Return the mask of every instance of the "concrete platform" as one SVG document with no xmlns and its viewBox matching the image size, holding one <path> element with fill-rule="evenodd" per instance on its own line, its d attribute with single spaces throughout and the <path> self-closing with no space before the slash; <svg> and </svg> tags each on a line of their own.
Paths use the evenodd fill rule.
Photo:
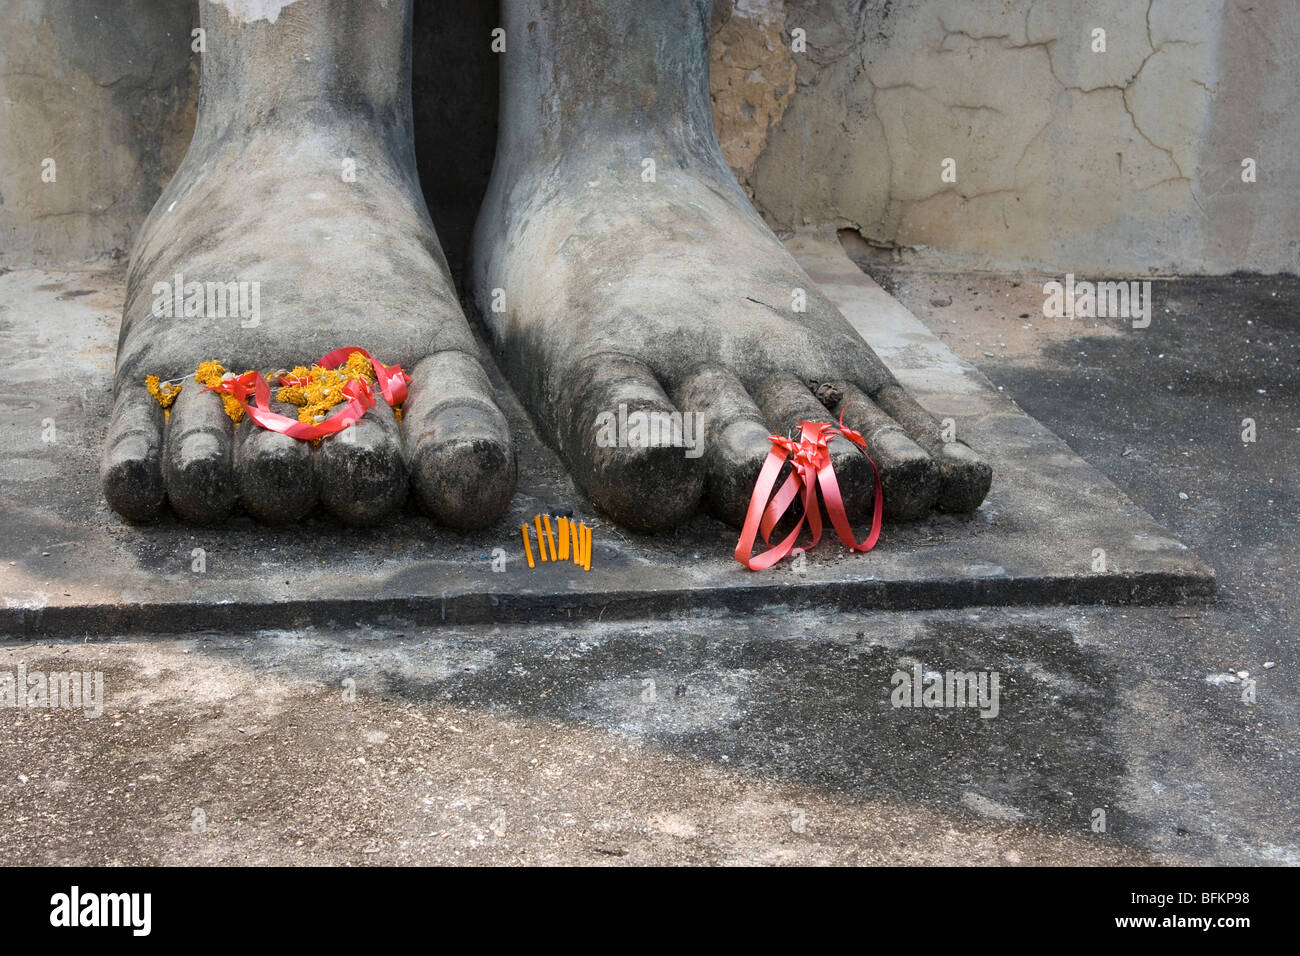
<svg viewBox="0 0 1300 956">
<path fill-rule="evenodd" d="M 826 540 L 798 568 L 789 562 L 763 573 L 748 572 L 731 559 L 736 532 L 702 515 L 670 536 L 638 536 L 603 521 L 573 486 L 553 453 L 539 442 L 520 405 L 498 376 L 503 403 L 519 441 L 520 485 L 510 512 L 499 527 L 471 535 L 452 534 L 410 511 L 379 528 L 360 532 L 340 527 L 322 515 L 292 529 L 266 529 L 242 518 L 216 529 L 194 529 L 169 521 L 148 528 L 126 525 L 107 509 L 96 486 L 96 467 L 111 398 L 110 381 L 122 295 L 120 269 L 0 274 L 0 432 L 5 452 L 0 469 L 0 633 L 41 637 L 325 625 L 340 627 L 418 623 L 501 624 L 783 607 L 922 609 L 974 605 L 1185 602 L 1210 598 L 1216 586 L 1213 571 L 1094 469 L 927 331 L 916 318 L 853 265 L 836 245 L 800 242 L 792 246 L 805 266 L 919 400 L 992 461 L 996 475 L 989 498 L 973 517 L 937 516 L 917 524 L 887 527 L 880 546 L 868 555 L 854 555 Z M 538 513 L 568 511 L 596 526 L 592 571 L 545 563 L 530 571 L 523 559 L 518 525 Z M 497 547 L 507 554 L 505 571 L 491 569 Z M 1097 548 L 1106 551 L 1106 572 L 1093 571 Z"/>
</svg>

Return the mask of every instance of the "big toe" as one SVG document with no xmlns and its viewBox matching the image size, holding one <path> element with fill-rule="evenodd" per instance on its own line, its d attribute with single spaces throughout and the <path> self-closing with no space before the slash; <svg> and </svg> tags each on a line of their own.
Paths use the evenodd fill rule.
<svg viewBox="0 0 1300 956">
<path fill-rule="evenodd" d="M 598 508 L 621 524 L 635 530 L 656 531 L 675 527 L 694 513 L 703 494 L 704 470 L 686 443 L 683 417 L 647 366 L 626 356 L 606 354 L 589 359 L 567 384 L 555 409 L 555 433 L 574 476 Z"/>
<path fill-rule="evenodd" d="M 446 351 L 426 358 L 414 368 L 401 425 L 409 455 L 412 490 L 421 509 L 441 524 L 458 529 L 476 529 L 495 523 L 507 509 L 516 484 L 516 455 L 506 418 L 495 403 L 490 383 L 478 360 L 462 351 Z"/>
</svg>

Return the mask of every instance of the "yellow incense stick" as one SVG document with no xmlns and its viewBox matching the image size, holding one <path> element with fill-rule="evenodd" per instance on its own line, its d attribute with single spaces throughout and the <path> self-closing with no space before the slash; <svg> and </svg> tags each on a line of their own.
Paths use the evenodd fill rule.
<svg viewBox="0 0 1300 956">
<path fill-rule="evenodd" d="M 541 515 L 535 516 L 536 532 L 539 544 L 538 550 L 540 559 L 543 563 L 547 562 L 547 558 L 542 528 Z"/>
<path fill-rule="evenodd" d="M 535 567 L 529 539 L 528 529 L 526 523 L 520 525 L 527 560 L 529 568 Z"/>
<path fill-rule="evenodd" d="M 558 522 L 557 535 L 559 544 L 558 559 L 564 561 L 569 559 L 570 536 L 569 531 L 569 520 L 565 517 L 559 517 Z"/>
<path fill-rule="evenodd" d="M 549 548 L 550 556 L 550 560 L 554 563 L 557 559 L 556 546 L 552 534 L 552 526 L 549 514 L 544 517 L 547 544 Z M 540 549 L 540 541 L 539 543 L 539 551 Z"/>
</svg>

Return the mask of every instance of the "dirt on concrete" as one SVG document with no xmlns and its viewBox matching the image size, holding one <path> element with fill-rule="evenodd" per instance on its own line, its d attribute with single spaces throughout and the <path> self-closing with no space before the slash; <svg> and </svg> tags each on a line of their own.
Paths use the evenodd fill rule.
<svg viewBox="0 0 1300 956">
<path fill-rule="evenodd" d="M 900 767 L 925 762 L 891 729 L 894 767 L 863 760 L 875 747 L 837 736 L 879 733 L 836 720 L 809 726 L 777 716 L 781 703 L 825 720 L 831 715 L 807 700 L 787 701 L 770 666 L 794 649 L 759 650 L 762 640 L 730 648 L 721 622 L 684 623 L 628 633 L 514 633 L 467 644 L 421 634 L 370 640 L 323 634 L 263 634 L 152 642 L 6 649 L 1 656 L 11 669 L 22 659 L 30 670 L 100 670 L 110 704 L 97 720 L 69 711 L 23 711 L 8 719 L 0 752 L 5 818 L 0 844 L 9 859 L 54 864 L 733 863 L 1115 863 L 1151 861 L 1119 840 L 1036 825 L 1019 808 L 984 794 L 968 772 L 949 806 L 915 805 L 871 778 L 898 778 Z M 776 697 L 755 712 L 758 684 Z M 878 710 L 886 695 L 873 693 L 865 709 Z M 813 759 L 832 761 L 813 780 Z"/>
</svg>

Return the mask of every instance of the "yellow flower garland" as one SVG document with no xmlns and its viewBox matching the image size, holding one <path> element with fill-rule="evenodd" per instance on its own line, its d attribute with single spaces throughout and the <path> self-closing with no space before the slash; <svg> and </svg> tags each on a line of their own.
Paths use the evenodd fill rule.
<svg viewBox="0 0 1300 956">
<path fill-rule="evenodd" d="M 146 376 L 145 382 L 146 388 L 164 410 L 169 409 L 179 394 L 182 386 L 168 383 L 161 383 L 159 377 L 155 375 Z"/>
<path fill-rule="evenodd" d="M 206 387 L 214 387 L 220 384 L 227 373 L 221 363 L 215 360 L 211 360 L 201 363 L 198 367 L 195 374 L 195 381 Z M 226 394 L 220 395 L 227 416 L 237 425 L 242 419 L 244 414 L 243 407 L 233 396 Z"/>
<path fill-rule="evenodd" d="M 303 366 L 296 367 L 286 376 L 300 381 L 305 384 L 281 386 L 276 395 L 276 400 L 299 406 L 298 419 L 305 424 L 313 424 L 323 420 L 329 410 L 345 400 L 342 387 L 350 380 L 364 380 L 372 384 L 377 380 L 370 360 L 356 351 L 348 357 L 347 362 L 336 369 L 326 369 L 314 364 L 310 369 Z"/>
</svg>

